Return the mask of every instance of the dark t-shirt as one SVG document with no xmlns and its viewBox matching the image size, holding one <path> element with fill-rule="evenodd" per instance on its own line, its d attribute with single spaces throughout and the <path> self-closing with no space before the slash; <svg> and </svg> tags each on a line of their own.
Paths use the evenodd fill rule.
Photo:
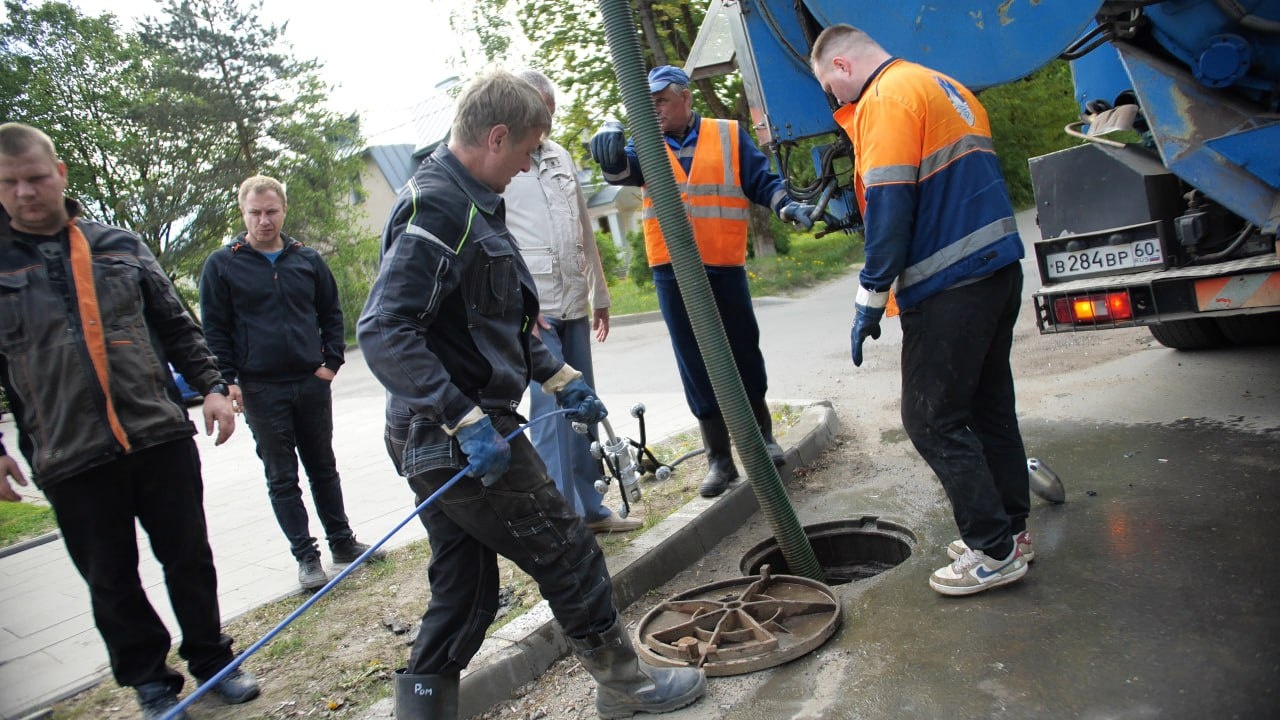
<svg viewBox="0 0 1280 720">
<path fill-rule="evenodd" d="M 54 285 L 65 299 L 69 300 L 69 292 L 64 261 L 64 242 L 66 238 L 66 229 L 55 235 L 40 235 L 23 232 L 15 229 L 13 233 L 18 238 L 34 244 L 42 255 L 50 282 Z"/>
</svg>

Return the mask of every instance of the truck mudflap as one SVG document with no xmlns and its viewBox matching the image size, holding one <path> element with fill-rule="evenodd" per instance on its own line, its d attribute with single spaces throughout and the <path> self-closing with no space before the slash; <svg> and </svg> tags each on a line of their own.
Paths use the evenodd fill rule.
<svg viewBox="0 0 1280 720">
<path fill-rule="evenodd" d="M 1268 254 L 1208 265 L 1164 269 L 1059 282 L 1043 286 L 1033 294 L 1037 325 L 1042 334 L 1168 324 L 1195 320 L 1280 312 L 1280 255 Z"/>
</svg>

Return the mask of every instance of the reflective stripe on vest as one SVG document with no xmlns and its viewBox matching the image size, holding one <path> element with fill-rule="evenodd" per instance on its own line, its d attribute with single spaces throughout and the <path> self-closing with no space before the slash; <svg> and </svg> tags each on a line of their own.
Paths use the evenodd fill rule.
<svg viewBox="0 0 1280 720">
<path fill-rule="evenodd" d="M 702 261 L 705 265 L 742 266 L 746 262 L 748 222 L 750 202 L 741 187 L 739 159 L 739 134 L 737 121 L 702 118 L 690 170 L 687 176 L 670 146 L 666 147 L 676 180 L 680 186 L 685 207 Z M 652 200 L 646 191 L 643 197 L 643 226 L 649 266 L 668 264 L 671 260 Z"/>
</svg>

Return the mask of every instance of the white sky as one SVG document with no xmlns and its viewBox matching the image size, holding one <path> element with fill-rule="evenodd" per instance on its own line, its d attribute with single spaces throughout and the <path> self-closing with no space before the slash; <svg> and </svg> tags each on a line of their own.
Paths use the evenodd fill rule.
<svg viewBox="0 0 1280 720">
<path fill-rule="evenodd" d="M 359 112 L 368 144 L 414 143 L 411 108 L 433 94 L 435 85 L 450 76 L 468 74 L 461 64 L 459 40 L 448 24 L 450 8 L 459 4 L 445 0 L 361 0 L 349 3 L 328 3 L 311 0 L 263 0 L 260 17 L 264 24 L 289 22 L 284 37 L 299 59 L 317 59 L 321 64 L 320 77 L 332 87 L 329 106 L 340 113 Z M 95 16 L 108 11 L 119 17 L 123 29 L 131 29 L 138 17 L 161 15 L 159 0 L 67 0 L 86 14 Z"/>
</svg>

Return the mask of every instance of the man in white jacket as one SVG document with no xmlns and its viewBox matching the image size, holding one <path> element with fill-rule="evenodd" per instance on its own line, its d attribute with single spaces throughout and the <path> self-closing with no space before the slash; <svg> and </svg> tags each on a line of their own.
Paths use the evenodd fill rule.
<svg viewBox="0 0 1280 720">
<path fill-rule="evenodd" d="M 576 179 L 576 168 L 566 149 L 546 137 L 534 153 L 532 168 L 515 176 L 504 192 L 507 224 L 536 283 L 541 311 L 539 322 L 542 341 L 555 354 L 582 373 L 587 385 L 595 386 L 590 349 L 591 334 L 601 343 L 608 336 L 610 295 L 583 193 Z M 588 437 L 574 432 L 570 422 L 564 416 L 529 428 L 532 442 L 562 494 L 595 532 L 625 532 L 641 527 L 640 519 L 620 517 L 602 503 L 603 496 L 593 488 L 600 475 L 599 463 L 590 456 Z M 553 116 L 555 108 L 555 89 L 547 77 L 531 69 L 517 74 L 539 91 Z M 538 382 L 530 385 L 532 418 L 556 409 L 554 396 L 542 392 Z"/>
</svg>

